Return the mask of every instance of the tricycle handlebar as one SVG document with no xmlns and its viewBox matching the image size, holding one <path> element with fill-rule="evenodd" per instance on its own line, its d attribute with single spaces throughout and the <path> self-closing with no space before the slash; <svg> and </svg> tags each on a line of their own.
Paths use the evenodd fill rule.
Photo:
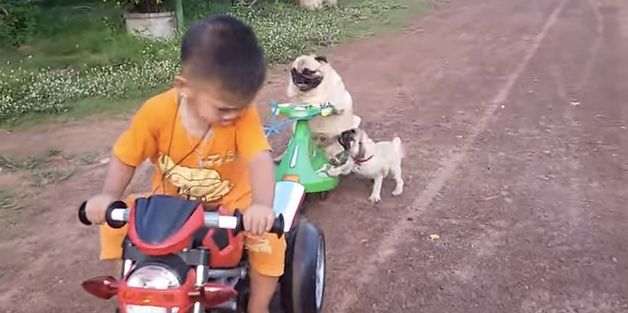
<svg viewBox="0 0 628 313">
<path fill-rule="evenodd" d="M 244 230 L 243 215 L 239 210 L 236 210 L 233 216 L 219 215 L 221 214 L 214 212 L 204 212 L 204 226 L 210 228 L 214 228 L 233 229 L 235 234 L 236 234 Z M 105 214 L 105 218 L 108 225 L 113 228 L 120 228 L 125 225 L 129 218 L 130 209 L 116 205 L 121 202 L 113 202 L 108 208 Z M 276 217 L 272 227 L 270 233 L 276 234 L 280 237 L 284 234 L 284 216 L 281 214 Z M 78 215 L 80 222 L 86 225 L 90 225 L 93 223 L 87 218 L 86 211 L 86 202 L 83 202 L 79 208 Z"/>
<path fill-rule="evenodd" d="M 331 115 L 336 113 L 334 106 L 328 103 L 319 104 L 311 103 L 283 103 L 277 105 L 277 109 L 276 114 L 282 115 L 291 119 L 309 119 L 315 116 L 326 116 Z"/>
</svg>

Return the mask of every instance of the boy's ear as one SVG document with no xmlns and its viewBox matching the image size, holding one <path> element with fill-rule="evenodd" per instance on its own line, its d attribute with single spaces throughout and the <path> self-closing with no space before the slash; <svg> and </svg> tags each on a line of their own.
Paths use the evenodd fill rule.
<svg viewBox="0 0 628 313">
<path fill-rule="evenodd" d="M 174 86 L 178 88 L 182 88 L 185 87 L 186 83 L 187 83 L 187 79 L 180 75 L 176 75 L 174 79 Z"/>
<path fill-rule="evenodd" d="M 174 85 L 179 91 L 180 96 L 186 97 L 187 95 L 187 91 L 186 93 L 187 87 L 187 79 L 184 77 L 180 75 L 176 75 L 174 81 Z"/>
</svg>

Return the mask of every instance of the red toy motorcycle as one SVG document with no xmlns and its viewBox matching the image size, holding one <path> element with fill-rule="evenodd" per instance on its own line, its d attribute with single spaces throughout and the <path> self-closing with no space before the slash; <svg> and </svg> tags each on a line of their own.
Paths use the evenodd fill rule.
<svg viewBox="0 0 628 313">
<path fill-rule="evenodd" d="M 83 283 L 83 288 L 92 295 L 104 299 L 118 297 L 118 313 L 173 313 L 246 312 L 249 289 L 247 256 L 244 247 L 242 215 L 237 211 L 232 216 L 226 215 L 220 209 L 216 212 L 206 212 L 201 203 L 172 196 L 155 195 L 145 198 L 139 198 L 129 207 L 121 201 L 111 203 L 106 212 L 106 220 L 109 226 L 116 228 L 129 224 L 128 234 L 123 246 L 123 270 L 120 281 L 111 276 L 91 278 Z M 281 237 L 285 232 L 287 244 L 285 274 L 280 279 L 280 297 L 285 313 L 320 313 L 322 309 L 325 277 L 325 245 L 324 236 L 318 228 L 306 220 L 298 218 L 298 210 L 304 195 L 304 187 L 298 183 L 283 181 L 277 183 L 274 210 L 277 216 L 271 231 Z M 79 209 L 79 219 L 83 224 L 92 225 L 85 215 L 85 202 Z"/>
</svg>

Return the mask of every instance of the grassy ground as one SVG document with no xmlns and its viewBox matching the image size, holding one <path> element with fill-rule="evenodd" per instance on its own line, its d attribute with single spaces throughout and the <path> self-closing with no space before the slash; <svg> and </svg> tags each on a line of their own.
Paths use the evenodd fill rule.
<svg viewBox="0 0 628 313">
<path fill-rule="evenodd" d="M 99 97 L 92 97 L 79 100 L 69 104 L 70 109 L 66 112 L 58 114 L 40 113 L 27 113 L 23 115 L 18 119 L 4 121 L 0 122 L 0 129 L 15 130 L 25 129 L 31 127 L 43 124 L 56 123 L 64 123 L 88 118 L 90 119 L 97 120 L 110 117 L 114 115 L 124 114 L 136 110 L 145 100 L 159 91 L 157 88 L 153 93 L 146 92 L 145 96 L 135 96 L 123 99 L 114 99 Z"/>
<path fill-rule="evenodd" d="M 339 38 L 339 42 L 345 42 L 353 39 L 381 35 L 409 25 L 413 18 L 425 12 L 436 4 L 439 0 L 383 0 L 379 3 L 382 5 L 381 12 L 376 18 L 370 19 L 363 19 L 356 23 L 350 23 L 345 27 L 344 31 Z M 348 0 L 340 2 L 350 5 L 358 6 L 363 0 Z"/>
<path fill-rule="evenodd" d="M 71 120 L 95 114 L 121 113 L 134 109 L 149 95 L 166 87 L 177 70 L 177 40 L 169 42 L 149 42 L 125 34 L 118 9 L 101 1 L 72 0 L 53 3 L 42 10 L 46 13 L 39 17 L 40 26 L 35 37 L 20 47 L 0 47 L 0 53 L 5 61 L 0 66 L 0 128 L 24 127 L 44 122 Z M 242 6 L 233 7 L 208 1 L 186 1 L 185 11 L 188 22 L 213 13 L 228 12 L 246 20 L 255 28 L 271 63 L 284 63 L 299 54 L 355 38 L 374 35 L 406 24 L 412 16 L 419 15 L 431 0 L 341 0 L 338 8 L 317 12 L 309 12 L 282 1 L 262 0 L 252 9 Z"/>
<path fill-rule="evenodd" d="M 96 153 L 69 153 L 59 150 L 47 150 L 38 154 L 27 157 L 17 157 L 0 153 L 0 169 L 14 179 L 7 184 L 6 180 L 4 185 L 0 184 L 0 228 L 13 224 L 17 221 L 21 211 L 26 207 L 24 203 L 40 190 L 46 186 L 60 183 L 69 179 L 80 170 L 86 166 L 92 166 L 98 164 L 103 156 Z"/>
</svg>

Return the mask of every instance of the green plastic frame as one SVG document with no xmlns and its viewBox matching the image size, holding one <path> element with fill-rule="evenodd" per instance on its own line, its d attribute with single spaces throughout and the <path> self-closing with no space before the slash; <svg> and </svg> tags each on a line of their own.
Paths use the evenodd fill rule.
<svg viewBox="0 0 628 313">
<path fill-rule="evenodd" d="M 323 170 L 329 163 L 324 151 L 312 140 L 311 132 L 309 128 L 308 122 L 312 117 L 320 115 L 326 116 L 332 113 L 332 108 L 313 105 L 289 104 L 278 104 L 277 114 L 296 120 L 295 130 L 282 159 L 280 163 L 275 170 L 275 175 L 276 181 L 289 180 L 297 181 L 304 186 L 306 193 L 314 193 L 325 192 L 334 189 L 339 183 L 339 177 L 328 176 Z"/>
</svg>

